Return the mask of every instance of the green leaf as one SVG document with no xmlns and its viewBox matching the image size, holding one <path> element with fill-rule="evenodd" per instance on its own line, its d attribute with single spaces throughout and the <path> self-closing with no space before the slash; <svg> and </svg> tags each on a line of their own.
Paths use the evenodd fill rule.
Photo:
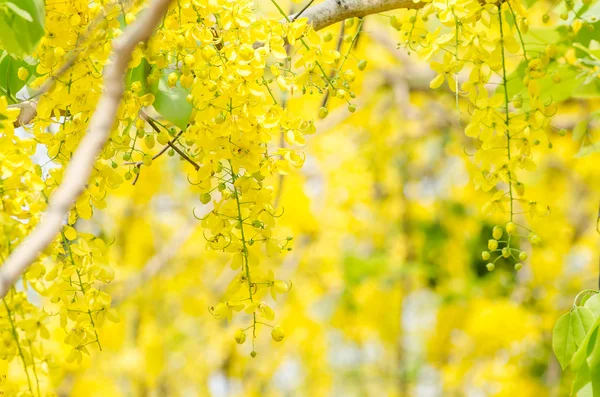
<svg viewBox="0 0 600 397">
<path fill-rule="evenodd" d="M 155 92 L 155 100 L 153 104 L 155 110 L 169 121 L 182 129 L 186 129 L 193 109 L 192 105 L 187 102 L 188 91 L 178 86 L 172 87 L 174 88 L 169 87 L 166 77 L 164 75 L 159 81 L 158 86 Z"/>
<path fill-rule="evenodd" d="M 575 43 L 574 42 L 573 47 L 577 48 L 589 55 L 596 60 L 598 60 L 600 53 L 598 50 L 592 50 L 589 48 L 579 43 Z M 590 43 L 591 45 L 594 40 L 591 40 Z"/>
<path fill-rule="evenodd" d="M 580 370 L 576 374 L 576 376 L 572 386 L 571 395 L 592 396 L 592 389 L 589 368 L 585 361 Z M 584 390 L 579 394 L 579 393 L 583 388 Z"/>
<path fill-rule="evenodd" d="M 142 90 L 139 95 L 142 95 L 147 92 L 147 78 L 149 74 L 151 69 L 150 64 L 146 60 L 142 58 L 140 64 L 134 68 L 130 69 L 127 74 L 126 84 L 127 88 L 130 88 L 131 84 L 136 81 L 140 82 L 142 86 Z"/>
<path fill-rule="evenodd" d="M 17 92 L 26 84 L 18 76 L 18 69 L 21 67 L 28 69 L 31 75 L 34 71 L 35 67 L 23 61 L 24 60 L 15 59 L 5 53 L 0 59 L 0 94 L 8 96 L 7 97 L 10 104 L 15 102 L 12 98 L 16 96 Z"/>
<path fill-rule="evenodd" d="M 30 13 L 17 6 L 17 5 L 11 2 L 7 2 L 6 4 L 5 2 L 5 6 L 14 12 L 15 14 L 29 22 L 33 22 L 33 19 Z"/>
<path fill-rule="evenodd" d="M 568 65 L 559 64 L 553 61 L 547 68 L 545 75 L 541 78 L 537 80 L 540 87 L 540 100 L 547 104 L 560 102 L 570 98 L 579 90 L 585 86 L 583 79 L 578 76 L 578 71 Z M 520 66 L 507 78 L 507 86 L 509 99 L 518 94 L 522 95 L 527 92 L 527 87 L 523 84 L 523 80 L 527 66 L 526 62 L 522 62 Z M 562 80 L 558 83 L 553 82 L 553 74 L 558 74 Z M 529 109 L 529 105 L 528 101 L 524 101 L 523 106 L 525 110 Z M 502 85 L 497 89 L 503 90 Z"/>
<path fill-rule="evenodd" d="M 597 336 L 598 332 L 597 326 L 595 330 L 589 334 L 595 333 L 596 336 L 591 335 L 588 341 L 588 345 L 586 351 L 588 352 L 587 363 L 590 375 L 594 397 L 600 397 L 600 341 Z"/>
<path fill-rule="evenodd" d="M 568 366 L 577 349 L 586 337 L 587 334 L 594 324 L 595 320 L 593 313 L 588 309 L 584 307 L 575 307 L 568 313 L 560 317 L 553 330 L 552 345 L 554 352 L 563 370 Z"/>
<path fill-rule="evenodd" d="M 600 81 L 597 79 L 593 79 L 589 81 L 585 81 L 577 88 L 576 88 L 572 94 L 573 98 L 584 99 L 596 98 L 600 97 Z"/>
<path fill-rule="evenodd" d="M 585 301 L 584 307 L 590 310 L 594 315 L 597 319 L 600 318 L 600 294 L 596 293 L 592 295 Z"/>
<path fill-rule="evenodd" d="M 13 3 L 5 0 L 0 0 L 0 6 L 12 10 L 7 13 L 0 13 L 0 44 L 7 52 L 15 57 L 21 57 L 32 52 L 44 34 L 44 0 L 19 0 L 18 7 Z M 28 14 L 29 18 L 23 17 Z M 19 10 L 17 15 L 16 8 Z"/>
<path fill-rule="evenodd" d="M 585 135 L 587 131 L 588 122 L 587 120 L 583 120 L 579 122 L 578 122 L 574 128 L 573 127 L 572 135 L 572 139 L 575 141 L 579 141 Z"/>
<path fill-rule="evenodd" d="M 593 347 L 596 342 L 600 320 L 596 320 L 593 326 L 589 331 L 587 335 L 584 339 L 579 345 L 576 351 L 573 355 L 570 364 L 573 371 L 575 372 L 579 371 L 584 363 L 586 363 L 586 359 L 591 352 Z"/>
<path fill-rule="evenodd" d="M 564 39 L 562 35 L 556 28 L 552 27 L 541 27 L 539 28 L 532 28 L 528 29 L 527 33 L 523 34 L 523 38 L 524 42 L 528 44 L 529 47 L 535 46 L 552 44 L 556 44 L 563 41 Z"/>
<path fill-rule="evenodd" d="M 582 386 L 580 390 L 577 392 L 576 396 L 579 397 L 593 397 L 592 383 L 588 381 L 588 383 Z"/>
</svg>

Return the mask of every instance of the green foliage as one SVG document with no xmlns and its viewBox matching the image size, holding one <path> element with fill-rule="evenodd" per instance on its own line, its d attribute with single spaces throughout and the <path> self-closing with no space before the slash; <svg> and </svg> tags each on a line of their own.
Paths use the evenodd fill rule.
<svg viewBox="0 0 600 397">
<path fill-rule="evenodd" d="M 552 344 L 555 354 L 563 370 L 569 367 L 576 376 L 572 386 L 572 395 L 600 397 L 600 341 L 598 335 L 600 324 L 600 296 L 597 291 L 586 290 L 579 294 L 595 294 L 587 299 L 583 305 L 577 303 L 576 297 L 575 304 L 569 313 L 564 314 L 557 322 L 553 331 Z"/>
<path fill-rule="evenodd" d="M 7 97 L 9 102 L 14 103 L 16 94 L 24 86 L 26 82 L 22 80 L 18 77 L 18 69 L 22 67 L 28 70 L 31 75 L 33 73 L 35 68 L 22 60 L 13 58 L 5 52 L 0 57 L 0 92 Z"/>
<path fill-rule="evenodd" d="M 590 121 L 596 119 L 600 115 L 598 111 L 590 114 L 589 118 L 579 121 L 573 129 L 572 137 L 575 142 L 579 142 L 581 146 L 579 152 L 574 156 L 578 158 L 585 157 L 592 154 L 600 152 L 600 142 L 594 142 L 592 138 L 590 133 L 589 126 Z"/>
<path fill-rule="evenodd" d="M 0 0 L 0 44 L 6 51 L 12 55 L 21 57 L 32 52 L 44 34 L 44 18 L 45 16 L 43 0 L 19 0 L 18 4 L 4 0 Z"/>
<path fill-rule="evenodd" d="M 180 86 L 170 87 L 167 81 L 167 77 L 163 75 L 153 91 L 155 98 L 153 105 L 156 111 L 166 119 L 175 125 L 182 129 L 186 129 L 189 120 L 193 109 L 192 105 L 187 100 L 188 92 Z"/>
<path fill-rule="evenodd" d="M 139 65 L 129 70 L 126 76 L 126 87 L 131 88 L 132 83 L 136 82 L 136 81 L 140 83 L 142 87 L 140 94 L 146 93 L 147 89 L 147 79 L 151 69 L 150 64 L 144 59 L 142 59 Z"/>
</svg>

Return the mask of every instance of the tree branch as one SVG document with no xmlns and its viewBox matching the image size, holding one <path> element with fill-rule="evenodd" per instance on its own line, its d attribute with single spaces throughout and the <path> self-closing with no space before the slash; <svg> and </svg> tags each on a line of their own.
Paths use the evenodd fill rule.
<svg viewBox="0 0 600 397">
<path fill-rule="evenodd" d="M 61 229 L 63 220 L 77 198 L 81 195 L 90 176 L 97 157 L 110 135 L 124 91 L 124 76 L 133 51 L 139 42 L 147 41 L 166 13 L 171 0 L 154 0 L 146 11 L 113 43 L 113 62 L 106 65 L 104 75 L 105 89 L 92 116 L 88 130 L 74 154 L 66 170 L 63 182 L 51 196 L 46 214 L 37 226 L 11 254 L 0 269 L 0 297 L 4 297 L 11 287 L 35 260 L 41 252 L 51 244 Z"/>
<path fill-rule="evenodd" d="M 417 2 L 410 0 L 328 0 L 307 9 L 302 14 L 301 18 L 308 18 L 309 22 L 313 25 L 314 30 L 317 31 L 331 25 L 349 18 L 358 17 L 363 17 L 369 15 L 397 9 L 418 9 L 422 8 L 429 3 Z M 288 17 L 293 21 L 297 16 L 294 14 Z"/>
<path fill-rule="evenodd" d="M 180 149 L 176 146 L 174 141 L 170 141 L 166 144 L 169 146 L 176 152 L 185 160 L 189 162 L 195 169 L 197 172 L 200 168 L 200 165 L 195 162 Z M 161 131 L 160 130 L 152 118 L 142 111 L 139 112 L 140 116 L 151 125 L 151 126 L 157 133 Z"/>
<path fill-rule="evenodd" d="M 418 0 L 326 0 L 319 4 L 308 8 L 302 11 L 301 18 L 307 18 L 312 25 L 315 31 L 320 30 L 338 22 L 351 18 L 358 17 L 364 17 L 368 15 L 375 14 L 398 9 L 420 9 L 429 4 Z M 488 4 L 486 0 L 480 0 L 481 5 L 491 4 L 500 5 L 507 0 L 499 0 Z M 290 15 L 288 19 L 294 21 L 299 13 Z"/>
</svg>

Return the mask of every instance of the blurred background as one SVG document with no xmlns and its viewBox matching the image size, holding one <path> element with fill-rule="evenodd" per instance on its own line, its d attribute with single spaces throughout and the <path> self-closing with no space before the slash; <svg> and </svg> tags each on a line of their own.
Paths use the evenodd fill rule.
<svg viewBox="0 0 600 397">
<path fill-rule="evenodd" d="M 275 343 L 264 328 L 258 335 L 255 358 L 250 358 L 251 344 L 237 345 L 232 335 L 245 324 L 242 314 L 231 321 L 215 319 L 207 308 L 219 302 L 235 272 L 229 268 L 230 255 L 208 250 L 197 217 L 211 210 L 200 203 L 198 192 L 186 181 L 193 168 L 176 157 L 161 159 L 160 164 L 145 168 L 136 186 L 122 185 L 107 201 L 106 209 L 96 210 L 92 219 L 78 223 L 79 229 L 100 235 L 110 244 L 110 262 L 117 274 L 109 289 L 121 319 L 118 324 L 107 323 L 99 330 L 103 350 L 84 357 L 84 365 L 56 369 L 60 395 L 87 396 L 359 396 L 566 396 L 572 379 L 564 378 L 551 349 L 551 330 L 558 317 L 571 306 L 577 291 L 598 286 L 599 235 L 596 229 L 600 191 L 600 155 L 575 158 L 580 146 L 568 136 L 551 135 L 553 149 L 544 144 L 537 149 L 538 168 L 526 176 L 527 193 L 552 209 L 546 217 L 530 218 L 526 213 L 520 218 L 543 239 L 539 247 L 520 246 L 530 255 L 519 273 L 508 263 L 498 262 L 494 272 L 488 272 L 481 257 L 494 225 L 506 222 L 504 214 L 486 218 L 480 210 L 491 196 L 473 188 L 475 142 L 464 135 L 460 117 L 470 109 L 458 107 L 450 90 L 429 90 L 430 68 L 396 44 L 401 41 L 386 15 L 367 17 L 352 57 L 369 62 L 363 73 L 357 73 L 357 111 L 351 114 L 342 103 L 332 102 L 329 116 L 317 122 L 317 133 L 307 140 L 305 165 L 300 171 L 272 181 L 284 214 L 277 220 L 281 236 L 293 236 L 292 252 L 268 258 L 280 279 L 292 280 L 293 288 L 277 300 L 275 321 L 287 331 L 283 342 Z M 591 101 L 563 103 L 554 121 L 555 127 L 569 129 L 600 103 Z M 323 97 L 316 93 L 287 101 L 290 111 L 315 119 Z M 341 33 L 339 24 L 326 29 L 335 37 L 328 45 L 334 48 Z M 257 12 L 277 16 L 268 1 L 262 1 Z M 598 124 L 590 123 L 590 131 L 597 134 Z"/>
</svg>

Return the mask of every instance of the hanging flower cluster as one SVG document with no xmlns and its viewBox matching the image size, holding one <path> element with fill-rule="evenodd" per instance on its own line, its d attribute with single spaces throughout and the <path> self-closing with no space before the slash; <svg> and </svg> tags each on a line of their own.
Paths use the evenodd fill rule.
<svg viewBox="0 0 600 397">
<path fill-rule="evenodd" d="M 556 67 L 569 59 L 568 52 L 563 58 L 554 45 L 530 47 L 524 40 L 529 28 L 528 11 L 521 1 L 491 1 L 465 0 L 443 1 L 431 0 L 421 9 L 406 12 L 401 16 L 392 18 L 392 26 L 401 31 L 404 46 L 416 52 L 420 57 L 431 61 L 431 67 L 437 74 L 429 85 L 434 90 L 445 82 L 456 97 L 456 104 L 467 136 L 476 140 L 477 151 L 473 158 L 479 169 L 473 177 L 475 187 L 485 192 L 493 192 L 492 199 L 482 208 L 486 215 L 503 214 L 505 222 L 495 227 L 487 251 L 482 252 L 482 258 L 488 262 L 488 270 L 494 270 L 496 262 L 502 257 L 513 261 L 515 269 L 520 270 L 527 254 L 518 248 L 520 239 L 528 239 L 533 246 L 541 243 L 540 237 L 524 225 L 518 215 L 543 216 L 549 214 L 549 208 L 528 195 L 522 177 L 523 171 L 534 171 L 535 166 L 534 147 L 545 145 L 551 148 L 550 135 L 554 128 L 550 123 L 557 110 L 557 103 L 542 91 L 550 85 L 560 84 L 561 79 Z M 569 10 L 575 14 L 577 24 L 570 28 L 576 33 L 586 22 L 581 20 L 570 4 Z M 442 24 L 432 32 L 427 23 L 432 16 Z M 521 69 L 514 70 L 518 64 L 523 65 Z M 545 23 L 549 17 L 546 13 L 543 18 Z M 568 12 L 560 18 L 569 18 Z"/>
</svg>

